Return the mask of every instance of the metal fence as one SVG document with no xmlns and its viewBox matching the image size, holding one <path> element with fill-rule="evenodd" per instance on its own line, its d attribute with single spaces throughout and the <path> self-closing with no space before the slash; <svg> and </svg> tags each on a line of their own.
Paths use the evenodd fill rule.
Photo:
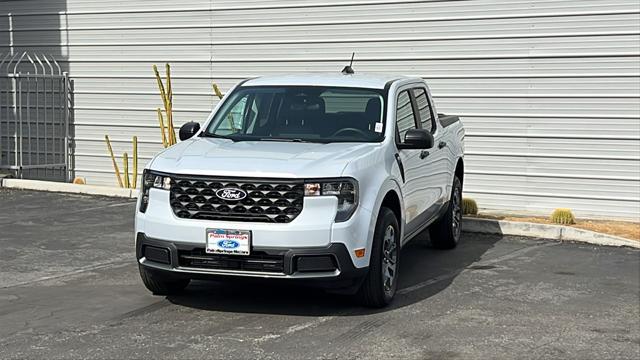
<svg viewBox="0 0 640 360">
<path fill-rule="evenodd" d="M 62 72 L 58 62 L 45 56 L 24 52 L 15 54 L 0 55 L 0 171 L 10 172 L 16 178 L 24 178 L 68 181 L 70 177 L 70 148 L 69 144 L 70 96 L 70 81 L 66 72 Z"/>
</svg>

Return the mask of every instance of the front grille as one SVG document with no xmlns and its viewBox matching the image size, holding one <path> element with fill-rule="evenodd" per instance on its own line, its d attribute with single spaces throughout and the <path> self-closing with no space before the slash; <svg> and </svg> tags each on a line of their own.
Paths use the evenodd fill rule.
<svg viewBox="0 0 640 360">
<path fill-rule="evenodd" d="M 191 250 L 178 250 L 179 266 L 184 267 L 210 269 L 249 271 L 280 273 L 284 273 L 284 255 L 269 255 L 263 252 L 257 251 L 247 256 L 220 255 L 216 254 L 207 254 L 203 248 L 199 248 Z"/>
<path fill-rule="evenodd" d="M 227 178 L 189 177 L 171 175 L 170 204 L 175 215 L 180 218 L 210 220 L 223 220 L 253 222 L 289 223 L 299 215 L 303 206 L 304 190 L 303 181 L 238 179 Z M 248 195 L 242 200 L 227 200 L 219 198 L 215 193 L 222 188 L 235 188 L 244 190 Z"/>
</svg>

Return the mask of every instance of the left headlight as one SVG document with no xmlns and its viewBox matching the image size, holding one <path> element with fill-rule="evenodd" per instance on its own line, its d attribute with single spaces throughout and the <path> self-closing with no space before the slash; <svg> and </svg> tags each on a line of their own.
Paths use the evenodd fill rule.
<svg viewBox="0 0 640 360">
<path fill-rule="evenodd" d="M 163 190 L 171 190 L 171 178 L 163 174 L 156 173 L 152 171 L 145 169 L 141 180 L 142 183 L 140 188 L 142 192 L 140 206 L 140 212 L 144 213 L 147 209 L 149 202 L 149 190 L 152 188 Z"/>
<path fill-rule="evenodd" d="M 316 180 L 311 180 L 305 183 L 305 196 L 334 196 L 338 198 L 338 205 L 335 222 L 343 222 L 349 220 L 357 208 L 358 202 L 358 184 L 356 180 L 351 178 L 342 178 L 338 179 Z"/>
</svg>

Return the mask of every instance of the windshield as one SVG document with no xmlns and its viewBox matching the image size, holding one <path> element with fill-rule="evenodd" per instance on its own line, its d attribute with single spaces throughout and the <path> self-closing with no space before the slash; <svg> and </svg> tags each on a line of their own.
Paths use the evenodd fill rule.
<svg viewBox="0 0 640 360">
<path fill-rule="evenodd" d="M 210 123 L 203 136 L 223 137 L 235 140 L 327 142 L 377 142 L 383 139 L 383 99 L 381 90 L 332 87 L 283 86 L 281 87 L 241 87 L 232 93 Z"/>
</svg>

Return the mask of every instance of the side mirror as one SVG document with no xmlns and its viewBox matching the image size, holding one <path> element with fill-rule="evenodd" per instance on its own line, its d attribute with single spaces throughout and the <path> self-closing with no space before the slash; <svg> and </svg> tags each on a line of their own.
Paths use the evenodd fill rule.
<svg viewBox="0 0 640 360">
<path fill-rule="evenodd" d="M 424 129 L 409 129 L 405 134 L 404 142 L 401 147 L 405 149 L 431 149 L 434 145 L 434 138 L 432 134 L 428 131 Z"/>
<path fill-rule="evenodd" d="M 179 137 L 181 141 L 187 140 L 188 139 L 194 136 L 200 129 L 200 124 L 196 122 L 188 122 L 181 126 L 180 130 L 179 131 Z"/>
</svg>

